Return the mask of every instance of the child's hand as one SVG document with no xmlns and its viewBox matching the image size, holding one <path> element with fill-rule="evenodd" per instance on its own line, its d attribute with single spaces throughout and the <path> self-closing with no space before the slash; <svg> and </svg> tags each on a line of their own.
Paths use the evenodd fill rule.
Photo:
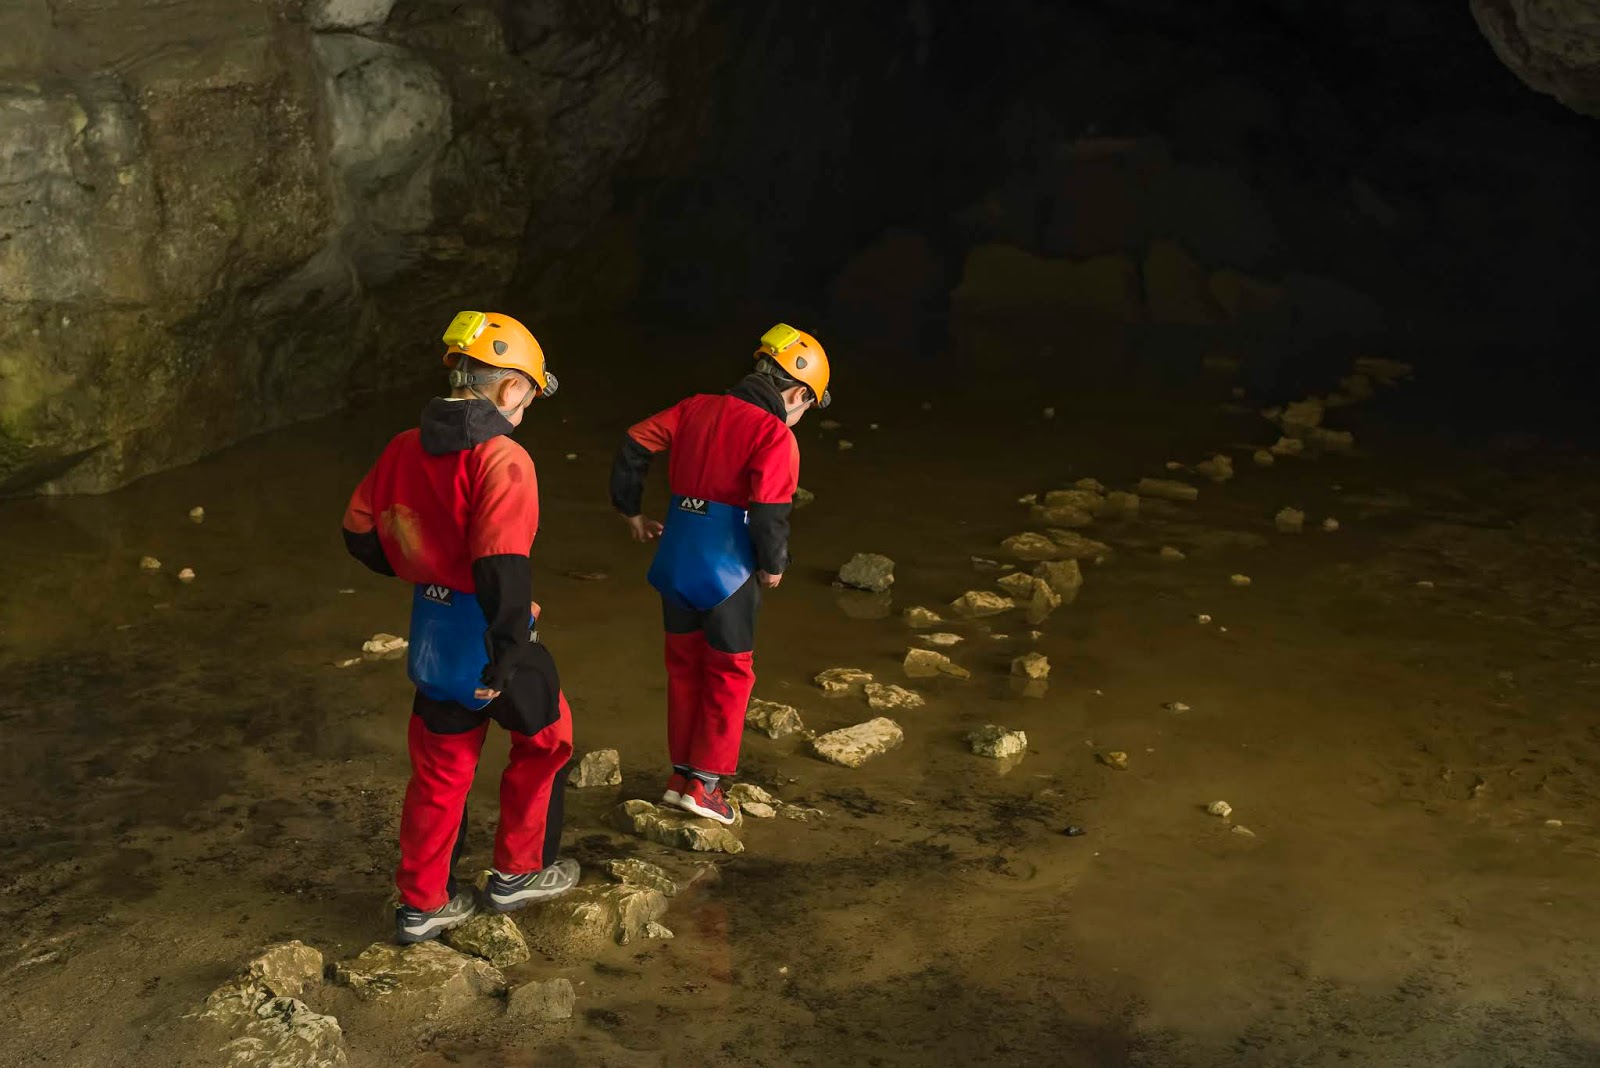
<svg viewBox="0 0 1600 1068">
<path fill-rule="evenodd" d="M 633 539 L 638 542 L 644 542 L 655 539 L 660 536 L 664 528 L 662 523 L 648 518 L 641 514 L 626 519 Z"/>
<path fill-rule="evenodd" d="M 532 618 L 536 623 L 539 621 L 542 609 L 539 603 L 535 601 L 533 601 L 530 606 L 530 610 Z"/>
<path fill-rule="evenodd" d="M 501 697 L 501 692 L 482 687 L 478 687 L 474 692 L 475 699 L 486 701 L 492 701 Z"/>
<path fill-rule="evenodd" d="M 775 574 L 762 571 L 757 571 L 757 580 L 760 586 L 765 589 L 776 589 L 780 584 L 783 577 L 781 573 Z"/>
</svg>

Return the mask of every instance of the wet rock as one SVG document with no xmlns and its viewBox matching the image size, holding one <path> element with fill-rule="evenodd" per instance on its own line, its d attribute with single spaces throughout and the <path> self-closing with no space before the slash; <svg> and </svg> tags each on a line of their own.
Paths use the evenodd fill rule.
<svg viewBox="0 0 1600 1068">
<path fill-rule="evenodd" d="M 951 647 L 965 641 L 961 635 L 945 632 L 937 632 L 919 636 L 921 640 L 938 647 Z"/>
<path fill-rule="evenodd" d="M 1001 571 L 1004 567 L 1013 565 L 1003 565 L 998 561 L 981 557 L 974 556 L 970 558 L 975 570 L 987 573 Z"/>
<path fill-rule="evenodd" d="M 912 649 L 907 652 L 903 662 L 903 669 L 909 678 L 927 678 L 941 675 L 961 679 L 970 678 L 970 672 L 953 663 L 946 655 L 927 649 Z"/>
<path fill-rule="evenodd" d="M 1047 492 L 1040 503 L 1046 508 L 1069 507 L 1091 514 L 1096 512 L 1105 504 L 1105 496 L 1103 490 L 1090 489 L 1076 487 L 1069 490 L 1059 490 Z"/>
<path fill-rule="evenodd" d="M 751 802 L 741 806 L 741 811 L 745 814 L 758 819 L 769 819 L 775 817 L 776 811 L 771 805 L 761 802 Z"/>
<path fill-rule="evenodd" d="M 1085 477 L 1077 480 L 1074 484 L 1074 488 L 1104 496 L 1106 493 L 1106 487 L 1099 480 L 1092 477 Z"/>
<path fill-rule="evenodd" d="M 1241 588 L 1245 588 L 1252 585 L 1252 581 L 1250 577 L 1242 574 L 1235 574 L 1229 577 L 1231 585 Z"/>
<path fill-rule="evenodd" d="M 162 567 L 162 562 L 151 556 L 143 556 L 140 561 L 140 569 L 144 571 L 159 571 Z"/>
<path fill-rule="evenodd" d="M 1338 532 L 1340 529 L 1340 523 L 1338 519 L 1330 516 L 1325 518 L 1320 525 L 1322 530 L 1326 533 Z"/>
<path fill-rule="evenodd" d="M 990 617 L 1015 608 L 1014 601 L 988 591 L 975 591 L 968 591 L 955 600 L 950 606 L 950 611 L 958 617 L 968 619 Z"/>
<path fill-rule="evenodd" d="M 676 896 L 680 888 L 678 882 L 662 868 L 657 865 L 635 858 L 621 858 L 607 861 L 603 869 L 609 877 L 620 883 L 652 889 L 669 898 Z"/>
<path fill-rule="evenodd" d="M 1195 466 L 1197 472 L 1217 483 L 1225 482 L 1233 478 L 1234 474 L 1233 460 L 1229 456 L 1222 454 L 1216 454 L 1210 459 Z"/>
<path fill-rule="evenodd" d="M 645 939 L 656 940 L 671 940 L 675 938 L 675 933 L 659 922 L 653 921 L 645 926 Z"/>
<path fill-rule="evenodd" d="M 854 446 L 853 442 L 845 439 L 840 439 L 837 444 L 838 451 L 848 451 L 853 450 Z"/>
<path fill-rule="evenodd" d="M 741 853 L 745 847 L 734 832 L 740 824 L 737 818 L 733 828 L 695 817 L 674 807 L 658 806 L 647 801 L 635 799 L 624 802 L 611 811 L 607 821 L 615 828 L 670 847 L 699 852 Z"/>
<path fill-rule="evenodd" d="M 1186 703 L 1179 701 L 1172 701 L 1163 703 L 1162 708 L 1167 711 L 1178 714 L 1189 712 L 1192 709 Z"/>
<path fill-rule="evenodd" d="M 1278 441 L 1270 448 L 1269 453 L 1274 456 L 1299 456 L 1303 454 L 1305 449 L 1305 443 L 1301 439 L 1290 437 L 1280 437 Z"/>
<path fill-rule="evenodd" d="M 793 706 L 752 698 L 746 713 L 746 728 L 760 731 L 773 739 L 779 739 L 801 732 L 805 729 L 799 713 Z"/>
<path fill-rule="evenodd" d="M 832 668 L 819 673 L 814 680 L 825 696 L 838 697 L 859 694 L 866 683 L 873 681 L 872 673 L 854 668 Z"/>
<path fill-rule="evenodd" d="M 1025 732 L 990 724 L 969 732 L 967 739 L 972 752 L 977 755 L 995 759 L 1006 759 L 1020 756 L 1026 752 L 1028 742 Z"/>
<path fill-rule="evenodd" d="M 620 785 L 622 781 L 619 752 L 614 749 L 603 749 L 586 753 L 577 763 L 570 773 L 568 779 L 569 785 L 579 788 Z"/>
<path fill-rule="evenodd" d="M 312 0 L 306 6 L 305 15 L 312 28 L 321 31 L 340 29 L 354 29 L 373 26 L 385 22 L 396 0 Z"/>
<path fill-rule="evenodd" d="M 521 931 L 510 915 L 485 911 L 480 911 L 465 923 L 444 933 L 442 940 L 452 948 L 482 959 L 499 968 L 510 967 L 529 960 L 529 950 Z"/>
<path fill-rule="evenodd" d="M 1325 405 L 1321 399 L 1314 397 L 1286 405 L 1277 420 L 1285 435 L 1292 438 L 1304 438 L 1313 429 L 1321 425 L 1325 414 Z"/>
<path fill-rule="evenodd" d="M 891 614 L 893 606 L 893 595 L 888 591 L 876 592 L 840 586 L 835 589 L 835 602 L 846 615 L 854 619 L 874 620 L 887 618 Z"/>
<path fill-rule="evenodd" d="M 1030 516 L 1034 521 L 1060 527 L 1071 528 L 1079 528 L 1091 525 L 1094 521 L 1094 513 L 1069 505 L 1048 506 L 1036 505 L 1030 511 Z"/>
<path fill-rule="evenodd" d="M 1033 576 L 1045 582 L 1058 596 L 1062 604 L 1070 604 L 1074 602 L 1084 584 L 1081 568 L 1076 558 L 1067 560 L 1041 562 L 1034 568 Z"/>
<path fill-rule="evenodd" d="M 1298 534 L 1303 531 L 1305 516 L 1303 511 L 1290 507 L 1286 507 L 1277 512 L 1274 518 L 1274 524 L 1279 533 L 1290 534 Z"/>
<path fill-rule="evenodd" d="M 1135 489 L 1140 496 L 1175 501 L 1193 501 L 1198 499 L 1199 493 L 1197 487 L 1175 480 L 1143 478 Z"/>
<path fill-rule="evenodd" d="M 1006 538 L 1001 544 L 1005 550 L 1020 559 L 1031 561 L 1038 561 L 1054 559 L 1061 555 L 1055 541 L 1044 535 L 1032 532 L 1025 532 Z"/>
<path fill-rule="evenodd" d="M 1308 444 L 1324 452 L 1337 453 L 1348 453 L 1354 450 L 1354 438 L 1352 432 L 1319 427 L 1310 431 L 1305 439 Z"/>
<path fill-rule="evenodd" d="M 849 587 L 880 593 L 889 589 L 894 583 L 894 561 L 886 556 L 872 553 L 857 553 L 838 572 L 839 581 Z"/>
<path fill-rule="evenodd" d="M 270 945 L 247 964 L 242 978 L 259 985 L 273 996 L 294 998 L 300 996 L 308 986 L 320 984 L 324 973 L 324 959 L 321 952 L 297 940 Z"/>
<path fill-rule="evenodd" d="M 927 608 L 918 606 L 907 608 L 902 615 L 908 625 L 914 628 L 920 628 L 938 625 L 943 622 L 943 618 L 937 613 Z"/>
<path fill-rule="evenodd" d="M 926 702 L 918 692 L 895 685 L 872 683 L 864 687 L 869 707 L 875 711 L 881 711 L 922 708 Z"/>
<path fill-rule="evenodd" d="M 1097 758 L 1101 763 L 1114 770 L 1125 771 L 1129 769 L 1129 758 L 1127 753 L 1123 751 L 1106 751 L 1097 754 Z"/>
<path fill-rule="evenodd" d="M 874 756 L 887 752 L 900 745 L 904 739 L 903 730 L 893 721 L 883 716 L 851 727 L 837 730 L 818 736 L 812 743 L 814 753 L 825 761 L 848 768 L 857 768 Z"/>
<path fill-rule="evenodd" d="M 1025 621 L 1032 625 L 1039 625 L 1062 604 L 1062 599 L 1044 579 L 1030 576 L 1031 587 L 1028 595 L 1017 602 L 1023 613 Z"/>
<path fill-rule="evenodd" d="M 1159 555 L 1162 560 L 1173 562 L 1180 562 L 1186 560 L 1186 555 L 1180 550 L 1171 546 L 1165 546 L 1160 549 Z"/>
<path fill-rule="evenodd" d="M 348 1064 L 341 1029 L 335 1017 L 317 1013 L 297 998 L 271 995 L 262 985 L 243 980 L 220 988 L 209 996 L 199 1018 L 219 1026 L 229 1036 L 218 1052 L 227 1068 L 344 1068 Z"/>
<path fill-rule="evenodd" d="M 362 999 L 412 1004 L 429 1010 L 459 1008 L 483 996 L 499 996 L 505 992 L 506 983 L 499 969 L 486 962 L 451 949 L 437 942 L 426 942 L 404 947 L 385 943 L 374 943 L 353 961 L 334 965 L 334 981 L 349 988 Z"/>
<path fill-rule="evenodd" d="M 1255 837 L 1254 832 L 1242 825 L 1234 825 L 1231 829 L 1232 834 L 1243 837 Z"/>
<path fill-rule="evenodd" d="M 363 652 L 370 655 L 379 656 L 389 656 L 405 651 L 409 644 L 405 638 L 385 633 L 378 633 L 363 644 Z"/>
<path fill-rule="evenodd" d="M 512 1018 L 535 1023 L 552 1023 L 568 1020 L 573 1017 L 576 997 L 574 988 L 570 980 L 564 977 L 557 977 L 552 979 L 528 982 L 512 990 L 507 1003 L 507 1015 Z"/>
<path fill-rule="evenodd" d="M 204 508 L 198 506 L 191 509 L 188 515 L 192 522 L 199 524 L 204 522 L 206 515 Z"/>
<path fill-rule="evenodd" d="M 780 810 L 785 818 L 801 822 L 814 822 L 826 819 L 826 814 L 820 809 L 796 805 L 786 805 Z"/>
<path fill-rule="evenodd" d="M 1275 462 L 1275 457 L 1272 451 L 1264 449 L 1257 449 L 1253 455 L 1253 461 L 1257 466 L 1264 467 L 1271 467 Z"/>
<path fill-rule="evenodd" d="M 1079 561 L 1087 560 L 1099 564 L 1111 556 L 1111 549 L 1103 543 L 1087 537 L 1074 531 L 1062 530 L 1050 530 L 1049 535 L 1050 539 L 1057 547 L 1057 555 L 1062 558 Z"/>
<path fill-rule="evenodd" d="M 1048 659 L 1045 655 L 1035 652 L 1029 652 L 1013 659 L 1011 663 L 1011 674 L 1017 676 L 1035 680 L 1048 678 L 1050 670 L 1050 664 Z"/>
<path fill-rule="evenodd" d="M 1221 800 L 1211 802 L 1207 807 L 1207 812 L 1211 815 L 1227 820 L 1231 816 L 1233 809 L 1228 802 Z"/>
<path fill-rule="evenodd" d="M 592 960 L 613 945 L 627 945 L 644 937 L 648 923 L 661 920 L 668 908 L 666 897 L 653 888 L 626 884 L 585 884 L 552 901 L 535 903 L 518 912 L 520 923 L 530 947 L 540 954 L 561 961 Z"/>
<path fill-rule="evenodd" d="M 1121 518 L 1126 519 L 1136 517 L 1140 509 L 1140 497 L 1135 493 L 1123 491 L 1114 491 L 1106 494 L 1103 502 L 1097 514 L 1103 518 Z"/>
<path fill-rule="evenodd" d="M 193 569 L 185 567 L 178 573 L 177 578 L 184 583 L 192 583 L 197 577 Z"/>
<path fill-rule="evenodd" d="M 1020 572 L 1015 572 L 999 578 L 996 583 L 1010 597 L 1018 599 L 1025 598 L 1031 594 L 1034 580 L 1032 575 Z"/>
</svg>

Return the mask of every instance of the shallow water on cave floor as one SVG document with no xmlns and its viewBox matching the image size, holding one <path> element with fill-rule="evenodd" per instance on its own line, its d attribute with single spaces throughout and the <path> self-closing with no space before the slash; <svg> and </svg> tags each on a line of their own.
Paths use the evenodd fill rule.
<svg viewBox="0 0 1600 1068">
<path fill-rule="evenodd" d="M 748 823 L 745 852 L 671 905 L 672 941 L 635 943 L 581 966 L 523 965 L 512 979 L 568 975 L 580 990 L 573 1024 L 519 1031 L 492 1006 L 459 1020 L 394 1019 L 328 990 L 307 1000 L 341 1017 L 353 1065 L 538 1064 L 1594 1065 L 1600 1058 L 1594 806 L 1600 787 L 1593 645 L 1600 593 L 1592 546 L 1600 496 L 1582 458 L 1522 446 L 1454 453 L 1402 429 L 1411 386 L 1330 420 L 1353 429 L 1368 455 L 1254 465 L 1239 446 L 1270 441 L 1270 427 L 1232 402 L 1225 380 L 1080 386 L 1040 378 L 864 374 L 852 390 L 842 369 L 837 432 L 802 423 L 803 483 L 818 499 L 795 517 L 796 568 L 762 615 L 757 696 L 793 703 L 819 731 L 869 718 L 860 699 L 823 700 L 808 680 L 825 666 L 858 666 L 924 691 L 927 707 L 899 714 L 907 743 L 855 772 L 750 734 L 744 774 L 828 818 Z M 298 936 L 338 960 L 383 937 L 409 696 L 400 661 L 335 668 L 377 630 L 403 631 L 408 593 L 346 560 L 336 530 L 346 493 L 383 442 L 415 414 L 420 394 L 369 400 L 347 415 L 268 436 L 106 497 L 0 503 L 0 909 L 11 937 L 0 951 L 0 1062 L 142 1066 L 207 1062 L 181 1017 L 261 943 Z M 625 424 L 684 391 L 594 362 L 564 373 L 564 390 L 521 435 L 539 465 L 543 502 L 535 589 L 575 712 L 578 748 L 619 747 L 628 798 L 659 789 L 662 690 L 656 601 L 604 493 L 611 451 Z M 1090 529 L 1116 551 L 1034 638 L 1015 616 L 953 626 L 971 681 L 905 682 L 898 663 L 915 640 L 898 611 L 991 585 L 970 561 L 1030 524 L 1016 497 L 1092 475 L 1114 486 L 1231 450 L 1239 475 L 1188 506 L 1147 502 L 1139 520 Z M 882 551 L 898 561 L 893 616 L 842 606 L 830 574 L 854 551 Z M 590 866 L 630 844 L 603 827 L 617 790 L 569 791 L 568 843 Z M 1013 767 L 970 756 L 961 737 L 986 722 L 1027 730 L 1031 751 Z M 484 863 L 502 738 L 491 739 L 475 804 L 474 862 Z M 1054 669 L 1042 697 L 1017 697 L 1007 675 L 1010 658 L 1037 647 Z M 1291 503 L 1311 517 L 1299 538 L 1273 532 L 1272 514 Z M 1251 837 L 1203 811 L 1224 798 Z M 1105 749 L 1129 754 L 1125 773 L 1095 762 Z"/>
</svg>

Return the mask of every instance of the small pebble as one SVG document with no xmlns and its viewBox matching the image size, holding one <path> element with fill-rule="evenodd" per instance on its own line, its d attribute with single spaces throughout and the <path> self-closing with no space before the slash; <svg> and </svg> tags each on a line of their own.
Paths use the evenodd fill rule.
<svg viewBox="0 0 1600 1068">
<path fill-rule="evenodd" d="M 1252 581 L 1250 577 L 1242 574 L 1235 574 L 1230 577 L 1230 582 L 1233 586 L 1242 588 L 1252 586 Z"/>
<path fill-rule="evenodd" d="M 348 595 L 353 594 L 357 591 L 352 588 L 347 588 L 341 589 L 338 592 L 343 595 Z"/>
<path fill-rule="evenodd" d="M 1076 825 L 1070 825 L 1062 832 L 1069 837 L 1076 837 L 1083 836 L 1086 832 L 1083 827 Z"/>
<path fill-rule="evenodd" d="M 1563 821 L 1560 819 L 1547 819 L 1544 824 L 1546 827 L 1553 828 L 1558 828 L 1563 826 Z"/>
<path fill-rule="evenodd" d="M 848 451 L 853 449 L 853 442 L 841 439 L 838 443 L 838 451 Z"/>
<path fill-rule="evenodd" d="M 1211 802 L 1207 807 L 1207 812 L 1212 815 L 1221 818 L 1226 819 L 1230 817 L 1233 810 L 1231 805 L 1227 802 L 1222 800 Z"/>
<path fill-rule="evenodd" d="M 1183 702 L 1173 701 L 1175 702 L 1167 702 L 1162 705 L 1163 709 L 1173 713 L 1184 713 L 1190 711 L 1190 706 Z"/>
<path fill-rule="evenodd" d="M 564 458 L 568 461 L 574 461 L 578 459 L 578 453 L 567 453 Z"/>
<path fill-rule="evenodd" d="M 1108 767 L 1115 770 L 1124 771 L 1128 770 L 1129 764 L 1129 758 L 1127 753 L 1122 751 L 1110 751 L 1097 754 L 1097 759 Z"/>
<path fill-rule="evenodd" d="M 1431 589 L 1435 588 L 1435 584 L 1431 581 L 1427 580 L 1421 580 L 1416 583 L 1416 587 L 1422 589 Z"/>
<path fill-rule="evenodd" d="M 187 583 L 191 583 L 195 580 L 196 575 L 192 568 L 184 568 L 178 574 L 178 579 L 182 582 Z"/>
<path fill-rule="evenodd" d="M 150 571 L 156 571 L 161 569 L 162 565 L 159 560 L 151 556 L 146 556 L 141 559 L 140 566 L 141 570 Z"/>
<path fill-rule="evenodd" d="M 1212 615 L 1202 613 L 1197 616 L 1197 622 L 1202 625 L 1208 625 L 1212 623 Z"/>
<path fill-rule="evenodd" d="M 1271 452 L 1264 449 L 1254 451 L 1253 460 L 1256 465 L 1263 467 L 1267 467 L 1272 466 L 1275 462 L 1275 457 Z"/>
<path fill-rule="evenodd" d="M 1254 832 L 1242 825 L 1234 825 L 1231 829 L 1231 833 L 1244 837 L 1255 837 Z"/>
<path fill-rule="evenodd" d="M 347 668 L 358 665 L 363 662 L 362 658 L 351 658 L 336 662 L 336 666 L 340 668 Z"/>
<path fill-rule="evenodd" d="M 1337 532 L 1340 528 L 1340 523 L 1335 517 L 1327 517 L 1322 522 L 1321 527 L 1324 532 L 1330 533 Z"/>
<path fill-rule="evenodd" d="M 1053 407 L 1045 407 L 1043 410 L 1043 417 L 1048 420 L 1054 418 L 1057 410 Z"/>
<path fill-rule="evenodd" d="M 196 523 L 202 523 L 205 518 L 205 508 L 197 506 L 190 510 L 188 515 L 191 520 Z"/>
<path fill-rule="evenodd" d="M 840 429 L 843 424 L 837 420 L 830 418 L 825 418 L 820 421 L 819 426 L 821 430 L 830 431 Z"/>
<path fill-rule="evenodd" d="M 1161 548 L 1159 555 L 1161 559 L 1168 561 L 1177 562 L 1185 560 L 1187 556 L 1180 550 L 1171 546 L 1165 546 Z"/>
<path fill-rule="evenodd" d="M 875 423 L 869 423 L 869 430 L 876 431 L 880 429 L 879 424 Z"/>
</svg>

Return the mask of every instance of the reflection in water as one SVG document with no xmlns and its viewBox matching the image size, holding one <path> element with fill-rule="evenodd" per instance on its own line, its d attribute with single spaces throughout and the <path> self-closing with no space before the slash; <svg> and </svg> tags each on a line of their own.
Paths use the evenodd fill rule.
<svg viewBox="0 0 1600 1068">
<path fill-rule="evenodd" d="M 887 618 L 891 614 L 893 598 L 889 591 L 873 592 L 842 587 L 835 590 L 835 602 L 846 615 L 854 619 L 867 620 L 875 620 Z"/>
</svg>

